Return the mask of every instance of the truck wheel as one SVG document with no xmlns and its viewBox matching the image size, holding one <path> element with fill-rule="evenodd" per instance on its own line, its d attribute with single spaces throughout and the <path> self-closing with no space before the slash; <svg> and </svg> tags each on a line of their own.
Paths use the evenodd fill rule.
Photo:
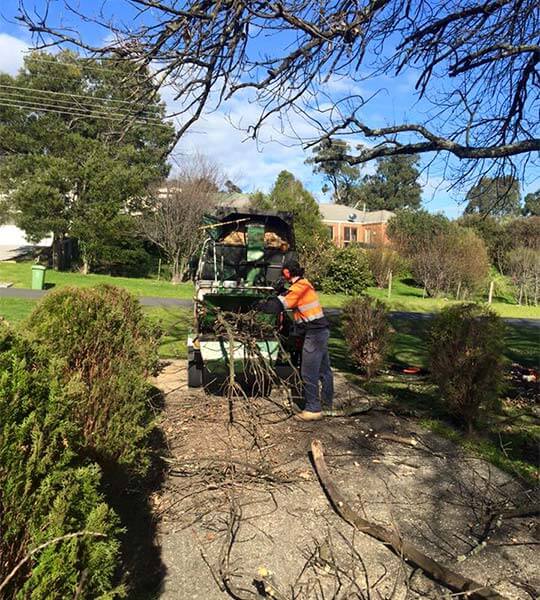
<svg viewBox="0 0 540 600">
<path fill-rule="evenodd" d="M 203 383 L 202 378 L 202 370 L 195 361 L 189 361 L 188 366 L 188 387 L 193 388 L 197 388 L 201 387 Z"/>
</svg>

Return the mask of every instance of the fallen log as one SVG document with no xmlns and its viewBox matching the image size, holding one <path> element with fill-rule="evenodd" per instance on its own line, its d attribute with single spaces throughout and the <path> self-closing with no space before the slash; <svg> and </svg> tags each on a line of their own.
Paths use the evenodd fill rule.
<svg viewBox="0 0 540 600">
<path fill-rule="evenodd" d="M 507 598 L 490 588 L 482 585 L 451 570 L 425 555 L 414 546 L 399 536 L 396 532 L 365 520 L 350 507 L 346 500 L 332 480 L 325 462 L 322 443 L 318 440 L 313 440 L 311 446 L 312 455 L 316 471 L 323 488 L 336 511 L 343 519 L 360 531 L 390 546 L 396 554 L 422 570 L 427 576 L 455 592 L 459 593 L 465 598 L 477 600 L 507 600 Z"/>
</svg>

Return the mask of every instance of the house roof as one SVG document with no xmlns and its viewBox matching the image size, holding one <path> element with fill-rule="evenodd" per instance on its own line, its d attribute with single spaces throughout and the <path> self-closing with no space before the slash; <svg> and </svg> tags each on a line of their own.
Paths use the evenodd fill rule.
<svg viewBox="0 0 540 600">
<path fill-rule="evenodd" d="M 323 221 L 336 222 L 363 223 L 386 223 L 395 214 L 389 210 L 367 211 L 359 210 L 345 205 L 333 204 L 320 204 L 319 207 Z"/>
<path fill-rule="evenodd" d="M 235 208 L 240 209 L 248 208 L 250 204 L 251 198 L 249 194 L 242 193 L 236 192 L 218 192 L 216 195 L 216 202 L 217 206 L 222 206 L 231 207 Z"/>
</svg>

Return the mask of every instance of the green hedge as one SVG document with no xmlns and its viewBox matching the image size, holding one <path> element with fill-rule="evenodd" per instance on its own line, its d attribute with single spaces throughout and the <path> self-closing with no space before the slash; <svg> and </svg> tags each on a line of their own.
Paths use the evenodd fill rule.
<svg viewBox="0 0 540 600">
<path fill-rule="evenodd" d="M 116 585 L 120 570 L 120 541 L 122 532 L 118 518 L 105 500 L 102 490 L 103 474 L 122 473 L 136 483 L 147 474 L 151 459 L 150 435 L 154 428 L 154 412 L 149 403 L 148 375 L 156 366 L 159 331 L 146 320 L 136 299 L 124 290 L 108 286 L 93 289 L 65 288 L 47 295 L 17 333 L 0 323 L 0 587 L 15 566 L 39 546 L 57 540 L 34 553 L 0 592 L 0 597 L 8 599 L 91 598 L 108 599 L 126 595 L 125 587 Z M 77 532 L 88 532 L 68 539 L 56 539 Z"/>
<path fill-rule="evenodd" d="M 79 586 L 83 586 L 80 598 L 112 598 L 121 594 L 123 589 L 113 586 L 113 575 L 117 567 L 119 550 L 117 518 L 105 502 L 100 491 L 100 469 L 94 464 L 82 464 L 72 446 L 78 427 L 70 419 L 61 388 L 54 380 L 54 376 L 23 339 L 0 324 L 0 532 L 0 586 L 18 562 L 40 545 L 66 534 L 84 530 L 107 536 L 102 538 L 88 535 L 56 542 L 36 553 L 23 566 L 0 593 L 1 598 L 34 599 L 74 597 Z"/>
<path fill-rule="evenodd" d="M 104 285 L 93 288 L 63 288 L 47 295 L 30 316 L 26 324 L 26 335 L 39 349 L 40 355 L 54 364 L 54 369 L 65 390 L 64 396 L 73 420 L 78 424 L 79 451 L 92 457 L 102 464 L 118 464 L 136 476 L 144 475 L 150 463 L 148 438 L 154 427 L 152 409 L 148 401 L 149 388 L 147 377 L 157 366 L 159 330 L 146 319 L 136 298 L 124 289 Z"/>
<path fill-rule="evenodd" d="M 333 250 L 333 255 L 326 269 L 326 273 L 321 280 L 321 285 L 323 293 L 332 294 L 340 293 L 350 295 L 359 295 L 363 293 L 369 285 L 373 284 L 373 278 L 365 251 L 360 247 L 354 244 L 351 244 L 342 248 Z"/>
<path fill-rule="evenodd" d="M 502 319 L 487 307 L 475 304 L 459 304 L 445 308 L 433 318 L 429 328 L 428 346 L 429 352 L 429 367 L 432 379 L 437 385 L 448 410 L 467 427 L 468 431 L 472 431 L 481 411 L 492 411 L 498 408 L 500 393 L 503 387 L 505 362 L 504 353 L 505 325 Z"/>
</svg>

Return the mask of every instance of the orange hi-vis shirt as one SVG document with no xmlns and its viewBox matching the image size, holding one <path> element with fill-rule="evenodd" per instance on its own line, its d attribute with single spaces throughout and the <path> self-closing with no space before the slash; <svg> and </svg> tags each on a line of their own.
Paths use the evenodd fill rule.
<svg viewBox="0 0 540 600">
<path fill-rule="evenodd" d="M 282 303 L 285 309 L 293 310 L 293 316 L 295 323 L 300 324 L 302 323 L 307 324 L 316 321 L 325 317 L 318 295 L 313 286 L 307 279 L 301 278 L 292 284 L 285 296 L 279 296 L 279 299 Z"/>
</svg>

